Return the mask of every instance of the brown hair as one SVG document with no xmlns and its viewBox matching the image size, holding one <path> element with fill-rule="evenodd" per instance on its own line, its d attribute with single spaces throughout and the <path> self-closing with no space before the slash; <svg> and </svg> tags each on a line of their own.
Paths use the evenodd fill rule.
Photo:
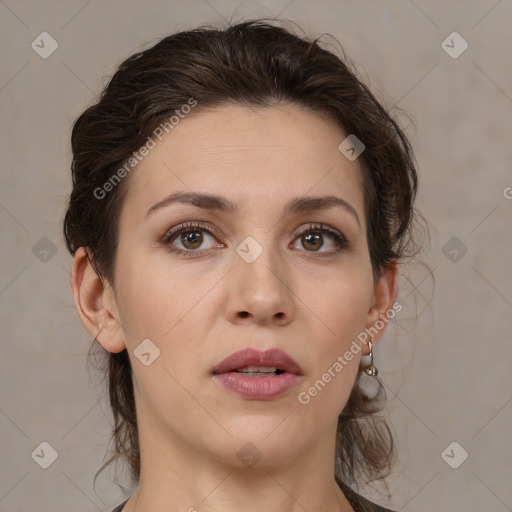
<svg viewBox="0 0 512 512">
<path fill-rule="evenodd" d="M 98 275 L 114 286 L 119 217 L 129 180 L 128 175 L 103 198 L 98 199 L 94 192 L 131 158 L 158 126 L 194 97 L 197 102 L 196 110 L 229 102 L 255 107 L 265 107 L 284 102 L 300 105 L 329 118 L 346 134 L 353 134 L 365 144 L 365 150 L 359 157 L 363 175 L 367 238 L 374 279 L 380 279 L 383 269 L 411 254 L 414 245 L 411 227 L 415 212 L 413 205 L 417 187 L 417 178 L 412 150 L 406 137 L 393 119 L 343 59 L 320 45 L 318 39 L 311 41 L 283 27 L 259 19 L 232 25 L 224 29 L 209 26 L 168 36 L 147 50 L 134 54 L 121 64 L 102 93 L 98 102 L 85 110 L 75 122 L 72 133 L 72 190 L 64 222 L 64 237 L 68 249 L 73 256 L 79 247 L 86 247 L 89 259 Z M 384 387 L 378 379 L 378 394 L 373 398 L 367 397 L 360 386 L 362 371 L 360 367 L 351 395 L 338 420 L 336 459 L 336 480 L 357 487 L 363 477 L 368 483 L 388 475 L 396 456 L 391 431 L 384 419 L 375 413 L 381 410 L 385 395 Z M 114 444 L 114 455 L 101 467 L 96 476 L 108 465 L 120 458 L 126 458 L 133 479 L 140 477 L 140 459 L 136 413 L 130 362 L 127 350 L 118 353 L 104 354 L 105 374 L 114 421 L 111 440 Z"/>
</svg>

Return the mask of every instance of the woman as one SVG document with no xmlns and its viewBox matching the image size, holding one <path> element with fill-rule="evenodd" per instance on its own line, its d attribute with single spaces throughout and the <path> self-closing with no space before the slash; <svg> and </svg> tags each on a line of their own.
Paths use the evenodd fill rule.
<svg viewBox="0 0 512 512">
<path fill-rule="evenodd" d="M 385 393 L 373 364 L 373 349 L 402 305 L 397 302 L 397 266 L 410 248 L 417 179 L 410 145 L 394 121 L 338 56 L 286 29 L 258 20 L 234 25 L 222 30 L 207 27 L 172 35 L 122 63 L 97 102 L 80 116 L 72 129 L 73 187 L 64 223 L 65 241 L 74 258 L 71 282 L 75 304 L 85 328 L 105 350 L 109 395 L 114 417 L 114 460 L 124 457 L 139 488 L 114 511 L 297 511 L 386 511 L 352 489 L 388 475 L 395 454 L 390 430 L 378 413 Z M 378 392 L 370 397 L 363 389 L 364 378 L 376 383 Z"/>
</svg>

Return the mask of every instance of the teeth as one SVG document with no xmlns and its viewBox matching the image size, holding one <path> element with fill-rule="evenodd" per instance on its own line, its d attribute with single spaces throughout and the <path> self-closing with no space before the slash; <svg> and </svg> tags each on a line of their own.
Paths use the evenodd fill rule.
<svg viewBox="0 0 512 512">
<path fill-rule="evenodd" d="M 250 373 L 274 373 L 277 371 L 277 367 L 249 366 L 247 366 L 240 369 L 236 370 L 237 372 Z"/>
</svg>

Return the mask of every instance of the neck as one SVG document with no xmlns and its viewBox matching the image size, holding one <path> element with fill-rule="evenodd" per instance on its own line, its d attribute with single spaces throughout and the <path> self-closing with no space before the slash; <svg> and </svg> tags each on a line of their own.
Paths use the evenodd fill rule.
<svg viewBox="0 0 512 512">
<path fill-rule="evenodd" d="M 156 436 L 152 428 L 152 436 L 145 438 L 141 428 L 141 469 L 139 486 L 123 508 L 123 512 L 172 512 L 176 511 L 199 512 L 239 512 L 242 507 L 245 512 L 305 512 L 336 511 L 353 512 L 353 509 L 335 480 L 334 473 L 334 464 L 326 464 L 334 450 L 334 441 L 329 440 L 299 450 L 300 454 L 288 454 L 274 458 L 263 455 L 253 466 L 246 466 L 238 460 L 223 459 L 219 454 L 196 449 L 177 439 L 170 443 L 169 432 L 164 437 Z"/>
</svg>

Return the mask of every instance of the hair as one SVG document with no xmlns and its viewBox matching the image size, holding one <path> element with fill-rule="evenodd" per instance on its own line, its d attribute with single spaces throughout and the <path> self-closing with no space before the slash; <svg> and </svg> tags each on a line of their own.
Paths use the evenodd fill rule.
<svg viewBox="0 0 512 512">
<path fill-rule="evenodd" d="M 396 122 L 358 77 L 354 65 L 321 46 L 319 39 L 309 40 L 282 26 L 259 19 L 230 25 L 222 29 L 209 25 L 165 37 L 153 46 L 129 57 L 120 65 L 102 92 L 97 103 L 86 109 L 75 121 L 72 132 L 72 188 L 63 228 L 66 246 L 72 255 L 82 246 L 86 248 L 87 256 L 97 275 L 115 287 L 115 268 L 119 217 L 130 181 L 128 175 L 99 200 L 95 192 L 126 164 L 162 123 L 166 122 L 193 98 L 198 102 L 192 115 L 202 108 L 236 104 L 252 108 L 262 108 L 285 104 L 301 106 L 328 118 L 346 135 L 353 134 L 365 144 L 365 151 L 357 158 L 361 166 L 369 253 L 374 279 L 380 279 L 383 270 L 411 255 L 414 244 L 411 226 L 416 214 L 413 204 L 417 188 L 417 176 L 411 144 Z M 396 456 L 392 433 L 381 413 L 386 394 L 382 383 L 378 378 L 378 392 L 372 397 L 367 396 L 361 385 L 363 370 L 361 366 L 348 401 L 338 419 L 335 461 L 336 480 L 340 486 L 347 484 L 358 488 L 363 479 L 368 483 L 388 477 Z M 140 459 L 136 410 L 130 361 L 126 349 L 118 353 L 103 352 L 104 373 L 114 420 L 110 442 L 114 444 L 113 456 L 101 467 L 96 476 L 108 465 L 120 459 L 127 461 L 132 479 L 140 479 Z"/>
</svg>

